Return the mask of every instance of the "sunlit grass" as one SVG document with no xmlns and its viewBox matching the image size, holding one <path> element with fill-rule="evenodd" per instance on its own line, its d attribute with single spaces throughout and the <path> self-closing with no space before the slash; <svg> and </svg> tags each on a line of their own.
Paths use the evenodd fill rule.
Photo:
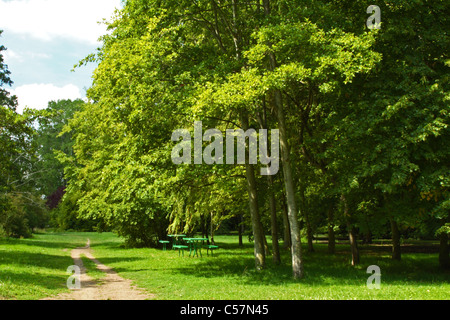
<svg viewBox="0 0 450 320">
<path fill-rule="evenodd" d="M 99 260 L 112 267 L 124 277 L 134 280 L 137 285 L 148 290 L 156 295 L 156 299 L 341 299 L 448 299 L 450 291 L 449 275 L 438 268 L 437 254 L 404 254 L 402 262 L 392 261 L 389 254 L 385 252 L 365 256 L 363 251 L 360 265 L 356 267 L 349 266 L 350 256 L 346 245 L 337 246 L 338 255 L 328 255 L 326 245 L 316 244 L 314 253 L 304 253 L 305 271 L 305 278 L 300 281 L 292 280 L 289 251 L 282 251 L 282 265 L 274 265 L 270 257 L 267 257 L 267 268 L 260 272 L 254 271 L 253 244 L 246 242 L 243 247 L 238 247 L 236 237 L 222 236 L 215 237 L 220 248 L 213 257 L 203 254 L 203 258 L 179 257 L 177 251 L 164 251 L 157 249 L 127 249 L 119 247 L 121 243 L 118 238 L 104 235 L 98 239 L 92 238 L 94 253 Z M 374 264 L 380 266 L 382 275 L 381 289 L 368 289 L 366 283 L 370 274 L 366 273 L 367 267 Z"/>
<path fill-rule="evenodd" d="M 9 240 L 0 240 L 0 299 L 38 299 L 66 291 L 67 267 L 74 263 L 69 254 L 72 248 L 85 245 L 87 238 L 91 238 L 91 246 L 94 256 L 102 263 L 114 269 L 120 276 L 133 280 L 138 287 L 143 288 L 155 295 L 155 299 L 207 300 L 244 299 L 254 300 L 267 299 L 426 299 L 448 299 L 450 291 L 449 273 L 439 269 L 437 254 L 431 253 L 402 254 L 402 261 L 391 261 L 388 250 L 371 252 L 368 247 L 362 249 L 361 264 L 355 267 L 350 266 L 350 257 L 348 245 L 343 244 L 336 246 L 337 254 L 329 255 L 325 244 L 315 244 L 315 253 L 304 252 L 305 278 L 299 281 L 293 280 L 291 274 L 290 255 L 287 250 L 282 250 L 282 265 L 276 265 L 267 256 L 267 268 L 260 272 L 255 271 L 253 255 L 253 244 L 245 240 L 243 248 L 238 246 L 236 236 L 217 236 L 216 241 L 220 248 L 215 252 L 214 256 L 207 256 L 203 249 L 203 257 L 189 257 L 188 251 L 181 258 L 177 251 L 146 248 L 124 248 L 122 239 L 111 233 L 54 233 L 36 235 L 33 239 Z M 366 283 L 369 276 L 366 272 L 368 265 L 378 265 L 381 269 L 381 289 L 367 289 Z M 89 274 L 96 279 L 101 279 L 104 275 L 90 259 L 82 258 Z"/>
<path fill-rule="evenodd" d="M 54 233 L 56 234 L 37 234 L 31 239 L 0 239 L 0 299 L 19 299 L 23 300 L 44 298 L 44 297 L 68 290 L 66 286 L 66 281 L 69 275 L 65 272 L 69 266 L 74 264 L 70 256 L 70 250 L 78 246 L 85 244 L 86 238 L 79 234 Z"/>
</svg>

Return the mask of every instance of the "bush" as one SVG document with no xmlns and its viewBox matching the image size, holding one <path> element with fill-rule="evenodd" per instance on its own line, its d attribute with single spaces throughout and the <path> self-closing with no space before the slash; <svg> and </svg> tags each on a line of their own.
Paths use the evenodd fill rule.
<svg viewBox="0 0 450 320">
<path fill-rule="evenodd" d="M 3 235 L 7 237 L 18 238 L 24 237 L 25 238 L 31 237 L 33 229 L 40 228 L 44 228 L 48 222 L 48 213 L 42 200 L 28 193 L 11 193 L 1 199 L 2 209 L 0 213 L 0 228 Z"/>
</svg>

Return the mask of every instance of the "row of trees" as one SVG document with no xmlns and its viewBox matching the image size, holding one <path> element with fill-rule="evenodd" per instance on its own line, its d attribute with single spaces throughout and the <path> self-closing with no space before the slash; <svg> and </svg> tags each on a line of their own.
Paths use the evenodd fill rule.
<svg viewBox="0 0 450 320">
<path fill-rule="evenodd" d="M 382 28 L 370 32 L 366 27 L 366 3 L 362 1 L 229 1 L 163 1 L 131 0 L 119 11 L 110 25 L 111 34 L 103 37 L 103 45 L 96 54 L 81 61 L 80 65 L 93 60 L 99 62 L 89 94 L 90 102 L 71 122 L 67 129 L 75 138 L 75 157 L 65 157 L 69 194 L 78 194 L 79 215 L 88 219 L 100 219 L 115 226 L 133 242 L 148 244 L 165 235 L 168 216 L 169 232 L 192 232 L 203 228 L 208 218 L 215 227 L 228 217 L 244 215 L 250 224 L 254 240 L 256 269 L 264 268 L 268 251 L 264 236 L 270 227 L 273 246 L 271 250 L 275 263 L 280 261 L 278 238 L 282 219 L 292 255 L 293 276 L 301 279 L 303 272 L 300 231 L 304 230 L 311 251 L 313 235 L 320 227 L 327 229 L 330 249 L 333 253 L 336 228 L 347 230 L 352 250 L 352 264 L 359 263 L 358 236 L 393 236 L 393 258 L 400 259 L 400 237 L 402 233 L 437 236 L 441 239 L 441 264 L 448 264 L 449 161 L 448 98 L 448 35 L 445 30 L 448 5 L 442 1 L 424 1 L 419 4 L 407 1 L 381 2 Z M 194 122 L 200 120 L 206 128 L 228 129 L 280 129 L 282 174 L 266 177 L 257 175 L 259 165 L 173 165 L 170 152 L 174 145 L 170 138 L 174 130 L 184 128 L 194 131 Z"/>
<path fill-rule="evenodd" d="M 66 194 L 80 218 L 113 227 L 133 245 L 153 245 L 168 233 L 206 231 L 210 225 L 212 232 L 226 219 L 235 217 L 251 226 L 256 269 L 263 269 L 270 251 L 276 264 L 280 262 L 279 237 L 291 250 L 293 277 L 303 277 L 302 232 L 306 237 L 308 250 L 313 250 L 313 235 L 319 231 L 328 232 L 329 250 L 333 254 L 336 232 L 347 231 L 352 253 L 352 265 L 359 262 L 358 238 L 368 241 L 373 237 L 392 237 L 394 259 L 400 259 L 400 235 L 441 238 L 440 263 L 448 266 L 449 181 L 448 35 L 446 31 L 448 3 L 436 0 L 413 3 L 409 1 L 379 2 L 382 14 L 382 29 L 369 31 L 366 27 L 366 1 L 216 0 L 187 1 L 128 0 L 109 26 L 111 33 L 103 37 L 102 48 L 79 63 L 98 62 L 88 94 L 89 100 L 61 132 L 72 136 L 73 153 L 60 152 L 57 159 L 65 166 Z M 281 171 L 276 176 L 259 176 L 260 165 L 185 164 L 176 166 L 171 160 L 172 131 L 183 128 L 194 131 L 194 122 L 201 120 L 204 128 L 231 129 L 280 129 Z M 273 247 L 268 249 L 265 239 L 270 229 Z"/>
<path fill-rule="evenodd" d="M 72 156 L 72 139 L 70 134 L 59 134 L 76 111 L 80 111 L 84 102 L 80 100 L 72 101 L 68 100 L 52 101 L 45 110 L 38 111 L 31 109 L 26 109 L 21 115 L 17 111 L 17 97 L 10 94 L 6 88 L 12 85 L 11 75 L 4 60 L 2 51 L 6 50 L 5 46 L 0 46 L 0 236 L 15 237 L 31 237 L 33 230 L 45 228 L 49 226 L 64 229 L 83 229 L 92 230 L 95 224 L 91 222 L 81 221 L 77 219 L 75 199 L 68 198 L 60 205 L 65 190 L 64 165 L 59 162 L 56 157 L 58 152 Z"/>
</svg>

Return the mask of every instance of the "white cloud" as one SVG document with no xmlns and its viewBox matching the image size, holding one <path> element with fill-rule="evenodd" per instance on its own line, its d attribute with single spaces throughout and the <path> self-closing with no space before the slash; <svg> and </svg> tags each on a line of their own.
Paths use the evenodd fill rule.
<svg viewBox="0 0 450 320">
<path fill-rule="evenodd" d="M 34 109 L 44 109 L 48 107 L 48 102 L 53 100 L 56 101 L 62 99 L 69 99 L 73 100 L 81 98 L 80 90 L 77 86 L 70 84 L 62 87 L 58 87 L 52 84 L 29 84 L 18 87 L 14 90 L 11 90 L 11 95 L 16 95 L 18 99 L 18 107 L 17 112 L 22 113 L 24 108 L 27 107 Z"/>
<path fill-rule="evenodd" d="M 71 38 L 87 42 L 93 44 L 97 42 L 98 37 L 106 33 L 106 25 L 96 23 L 104 19 L 111 20 L 114 10 L 121 7 L 121 0 L 16 0 L 12 1 L 0 0 L 0 29 L 6 30 L 11 32 L 30 35 L 36 38 L 44 40 L 51 40 L 58 36 L 67 38 Z"/>
<path fill-rule="evenodd" d="M 24 60 L 22 55 L 10 49 L 7 50 L 2 52 L 4 60 L 7 63 L 11 61 L 12 60 L 14 60 L 18 62 L 23 62 Z"/>
<path fill-rule="evenodd" d="M 51 59 L 52 55 L 51 54 L 35 52 L 28 51 L 26 52 L 17 52 L 10 49 L 5 50 L 3 53 L 4 60 L 7 64 L 11 61 L 15 62 L 19 62 L 21 63 L 28 59 L 34 59 L 32 60 L 41 59 Z"/>
</svg>

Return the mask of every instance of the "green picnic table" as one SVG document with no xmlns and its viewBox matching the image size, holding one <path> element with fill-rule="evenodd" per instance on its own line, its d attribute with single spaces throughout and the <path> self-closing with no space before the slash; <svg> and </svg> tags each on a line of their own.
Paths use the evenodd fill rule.
<svg viewBox="0 0 450 320">
<path fill-rule="evenodd" d="M 167 236 L 171 238 L 172 238 L 172 249 L 175 249 L 177 248 L 173 246 L 181 245 L 181 239 L 182 239 L 187 236 L 183 234 L 171 234 Z"/>
<path fill-rule="evenodd" d="M 167 236 L 172 238 L 172 248 L 173 250 L 177 249 L 179 251 L 179 255 L 183 254 L 184 257 L 184 249 L 188 249 L 189 247 L 185 245 L 182 244 L 181 240 L 187 236 L 183 234 L 173 234 Z"/>
<path fill-rule="evenodd" d="M 166 251 L 166 246 L 169 242 L 170 244 L 170 241 L 164 240 L 159 240 L 159 244 L 160 242 L 163 246 L 163 251 Z"/>
<path fill-rule="evenodd" d="M 201 252 L 202 244 L 203 242 L 209 240 L 206 238 L 184 238 L 184 240 L 188 243 L 190 252 L 189 255 L 190 257 L 192 253 L 193 256 L 198 256 L 198 252 L 200 252 L 200 256 L 202 256 Z"/>
</svg>

